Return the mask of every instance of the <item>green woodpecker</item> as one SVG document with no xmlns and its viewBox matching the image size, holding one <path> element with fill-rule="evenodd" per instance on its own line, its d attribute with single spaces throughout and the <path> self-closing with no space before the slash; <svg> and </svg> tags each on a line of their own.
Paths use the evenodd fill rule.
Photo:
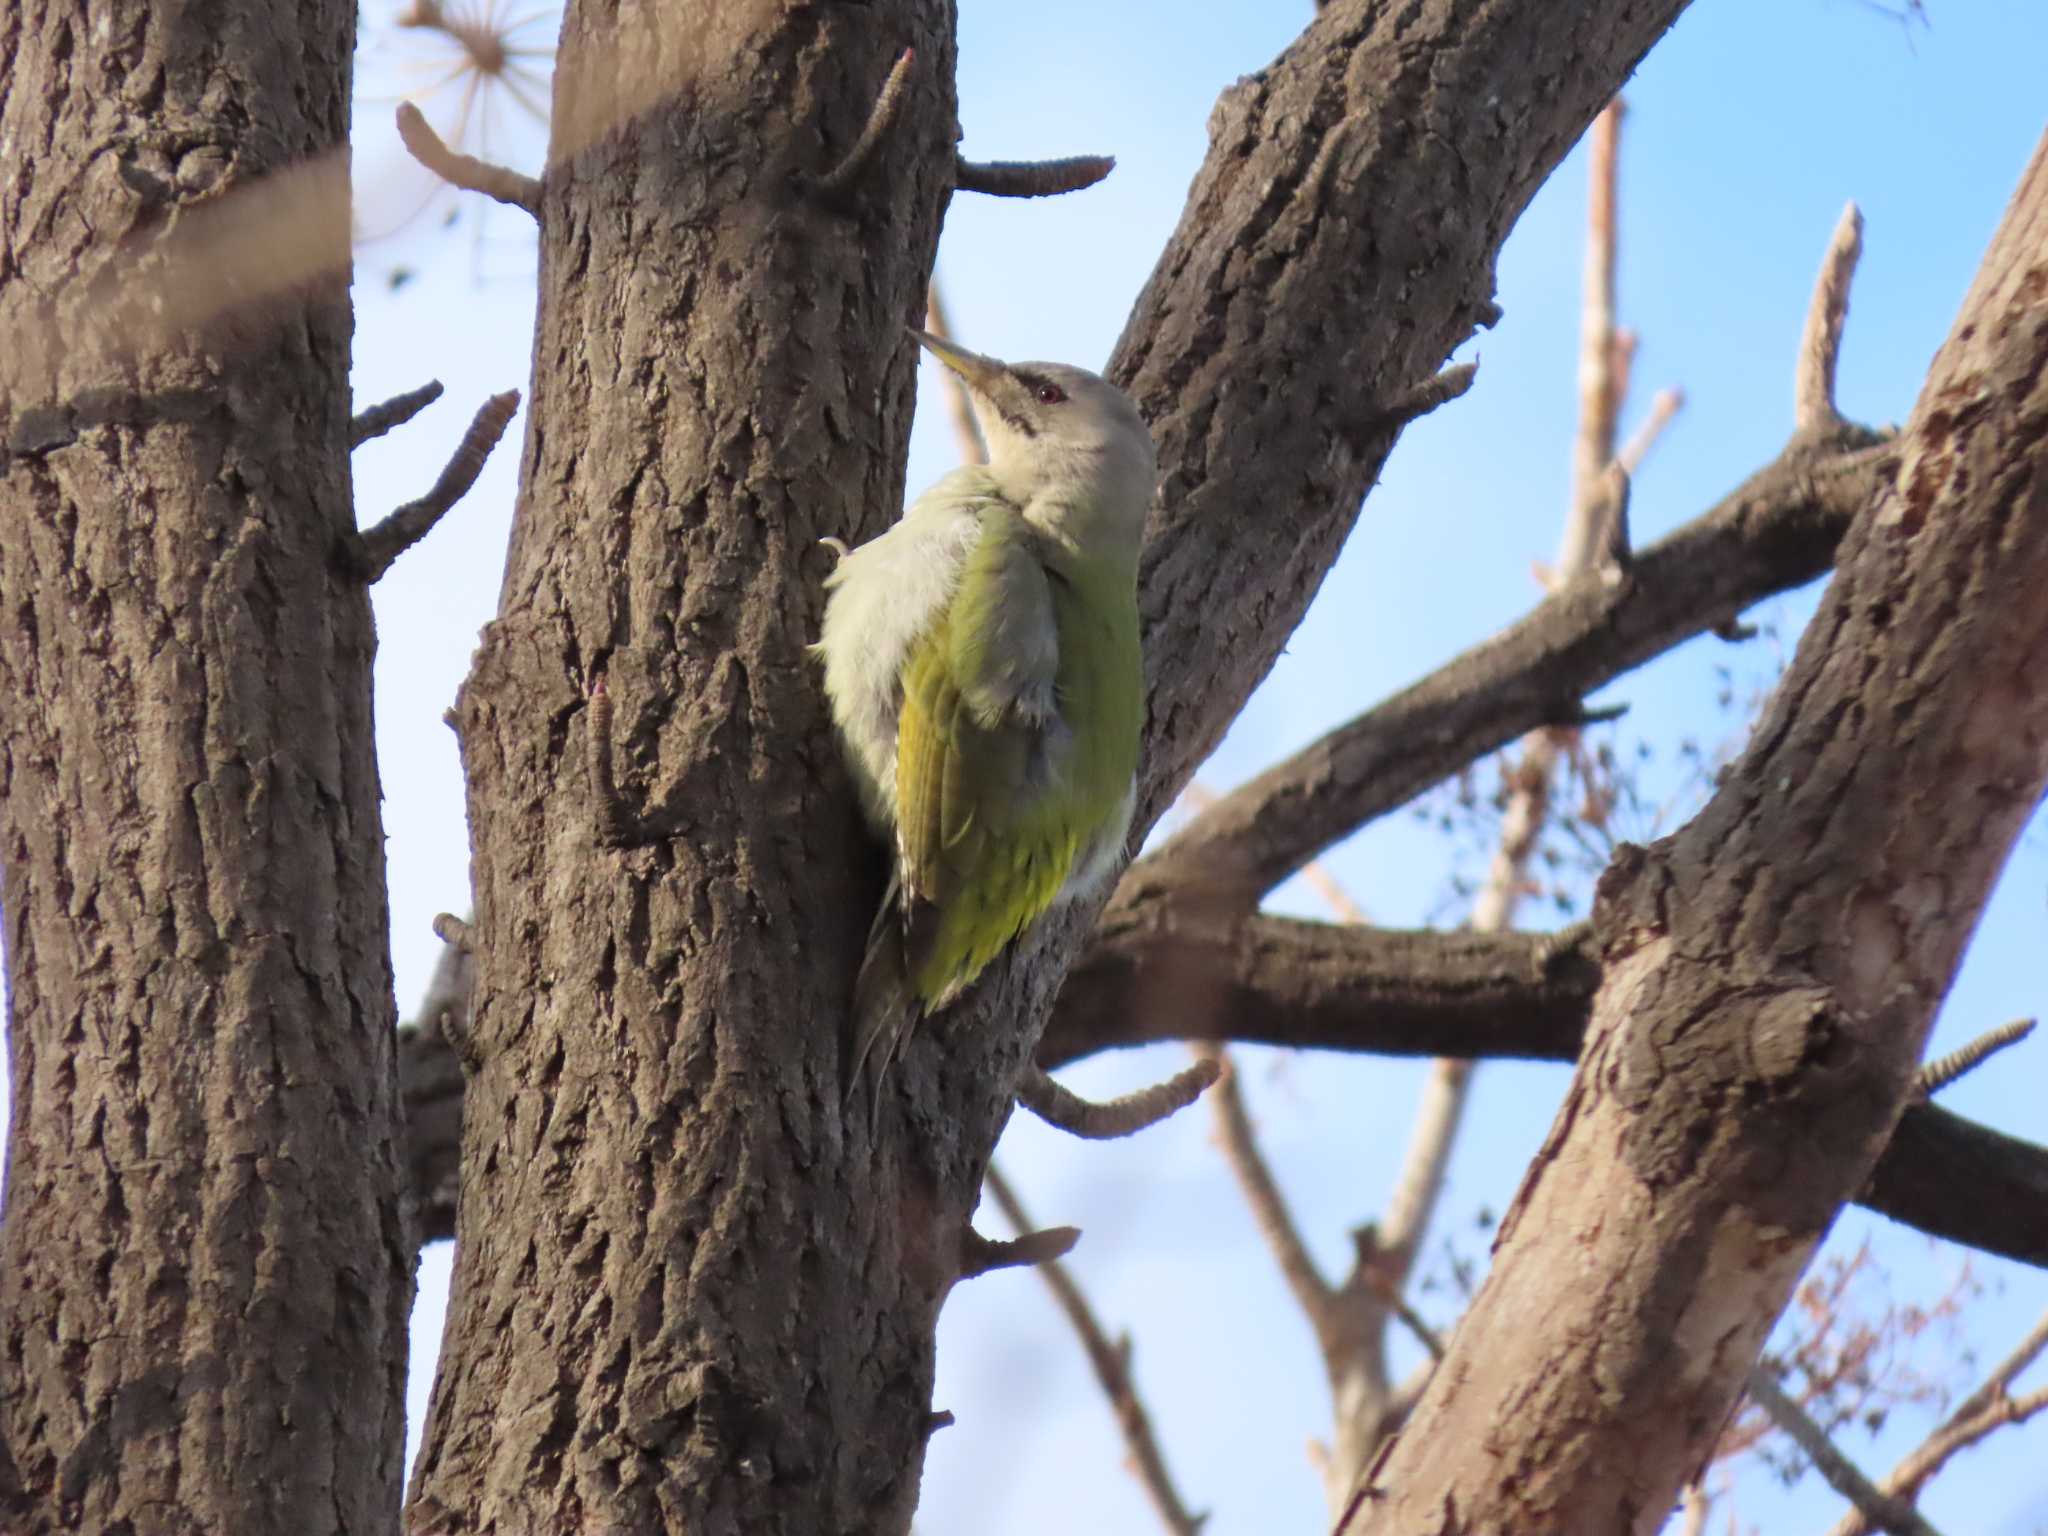
<svg viewBox="0 0 2048 1536">
<path fill-rule="evenodd" d="M 845 555 L 831 575 L 820 643 L 828 701 L 872 824 L 894 847 L 893 879 L 871 933 L 857 984 L 847 1092 L 870 1060 L 878 1082 L 916 1018 L 946 1006 L 1047 909 L 1099 885 L 1120 863 L 1130 822 L 1143 706 L 1136 576 L 1142 529 L 1157 477 L 1153 444 L 1136 407 L 1122 391 L 1088 371 L 1051 363 L 1004 364 L 915 330 L 911 334 L 965 382 L 990 452 L 987 465 L 956 468 L 919 497 L 889 531 Z"/>
</svg>

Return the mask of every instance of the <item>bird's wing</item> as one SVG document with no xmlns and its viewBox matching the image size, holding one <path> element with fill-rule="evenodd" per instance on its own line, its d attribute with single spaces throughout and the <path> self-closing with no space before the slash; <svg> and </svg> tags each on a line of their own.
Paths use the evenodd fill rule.
<svg viewBox="0 0 2048 1536">
<path fill-rule="evenodd" d="M 824 660 L 826 690 L 843 737 L 854 758 L 873 812 L 884 824 L 893 798 L 902 679 L 912 650 L 946 608 L 979 541 L 984 509 L 1005 506 L 986 470 L 969 465 L 945 475 L 920 497 L 891 529 L 846 555 L 825 582 L 828 598 L 818 652 Z"/>
<path fill-rule="evenodd" d="M 1073 865 L 1077 837 L 1042 791 L 1061 769 L 1068 732 L 1057 703 L 1058 633 L 1050 578 L 1028 527 L 1013 511 L 992 508 L 982 514 L 982 534 L 968 560 L 944 625 L 914 647 L 904 670 L 896 765 L 898 862 L 904 908 L 905 961 L 914 989 L 928 1006 L 936 1006 L 977 972 L 1053 900 Z"/>
</svg>

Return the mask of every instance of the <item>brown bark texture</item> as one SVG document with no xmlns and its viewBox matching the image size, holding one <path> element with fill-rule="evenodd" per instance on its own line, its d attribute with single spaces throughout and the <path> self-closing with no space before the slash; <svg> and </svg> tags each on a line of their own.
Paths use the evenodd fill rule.
<svg viewBox="0 0 2048 1536">
<path fill-rule="evenodd" d="M 1854 522 L 1826 597 L 1743 757 L 1701 815 L 1670 840 L 1624 853 L 1602 878 L 1595 918 L 1606 966 L 1574 1085 L 1501 1230 L 1495 1265 L 1403 1435 L 1363 1487 L 1350 1529 L 1361 1532 L 1653 1532 L 1662 1526 L 1683 1481 L 1704 1464 L 1769 1328 L 1840 1205 L 1862 1187 L 1904 1108 L 1929 1026 L 1992 884 L 2048 777 L 2048 608 L 2048 452 L 2048 139 L 2041 143 L 1901 438 L 1897 482 Z"/>
<path fill-rule="evenodd" d="M 12 1104 L 0 1255 L 0 1528 L 10 1532 L 388 1532 L 398 1507 L 412 1246 L 401 1218 L 392 997 L 370 701 L 371 624 L 367 593 L 333 558 L 349 531 L 347 217 L 340 176 L 301 238 L 325 249 L 329 267 L 310 287 L 254 305 L 192 286 L 218 274 L 185 263 L 178 242 L 286 167 L 338 167 L 346 135 L 354 7 L 334 0 L 280 7 L 238 0 L 202 7 L 30 0 L 0 13 L 0 336 L 0 779 Z M 202 332 L 178 319 L 209 307 L 233 311 Z"/>
<path fill-rule="evenodd" d="M 1041 1020 L 1090 914 L 1053 925 L 965 1005 L 919 1035 L 891 1079 L 876 1139 L 840 1108 L 839 1050 L 860 940 L 880 890 L 880 860 L 859 831 L 805 657 L 829 560 L 814 540 L 875 533 L 898 512 L 913 362 L 899 327 L 917 318 L 955 158 L 950 10 L 906 1 L 855 8 L 721 8 L 683 18 L 572 4 L 563 32 L 551 167 L 543 182 L 541 315 L 520 506 L 501 606 L 458 707 L 475 841 L 474 996 L 455 1295 L 409 1515 L 419 1532 L 654 1525 L 702 1531 L 901 1531 L 908 1526 L 929 1423 L 934 1316 L 959 1270 L 984 1167 Z M 1155 816 L 1266 671 L 1339 549 L 1398 429 L 1394 406 L 1490 313 L 1492 261 L 1515 216 L 1682 5 L 1607 0 L 1565 19 L 1525 0 L 1328 8 L 1277 63 L 1229 92 L 1212 123 L 1213 152 L 1111 367 L 1147 409 L 1169 470 L 1142 577 L 1152 695 L 1142 820 Z M 879 85 L 906 45 L 916 51 L 895 122 L 854 181 L 828 173 L 860 135 Z M 603 676 L 622 803 L 602 802 L 587 693 Z M 603 129 L 576 82 L 624 78 L 616 96 L 651 106 Z"/>
<path fill-rule="evenodd" d="M 930 1401 L 931 1333 L 963 1225 L 841 1118 L 838 1041 L 882 866 L 859 830 L 808 655 L 829 557 L 820 537 L 872 537 L 899 509 L 916 362 L 904 326 L 919 317 L 953 165 L 953 19 L 944 4 L 862 7 L 569 8 L 560 45 L 552 165 L 543 183 L 541 305 L 521 497 L 501 602 L 456 709 L 472 812 L 475 987 L 457 1257 L 449 1322 L 409 1513 L 416 1531 L 595 1529 L 832 1532 L 907 1526 Z M 820 185 L 861 134 L 883 81 L 906 46 L 915 52 L 896 120 L 851 186 Z M 585 693 L 602 676 L 612 708 L 618 814 L 598 806 Z M 613 92 L 649 106 L 615 125 L 602 118 Z"/>
</svg>

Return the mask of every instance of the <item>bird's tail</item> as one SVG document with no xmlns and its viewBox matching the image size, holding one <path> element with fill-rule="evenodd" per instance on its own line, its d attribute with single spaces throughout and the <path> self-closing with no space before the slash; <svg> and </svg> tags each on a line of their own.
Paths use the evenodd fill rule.
<svg viewBox="0 0 2048 1536">
<path fill-rule="evenodd" d="M 852 1028 L 848 1041 L 844 1078 L 846 1101 L 850 1103 L 865 1075 L 870 1081 L 870 1121 L 878 1112 L 882 1081 L 890 1064 L 922 1010 L 909 983 L 900 880 L 893 876 L 874 920 L 855 987 Z"/>
</svg>

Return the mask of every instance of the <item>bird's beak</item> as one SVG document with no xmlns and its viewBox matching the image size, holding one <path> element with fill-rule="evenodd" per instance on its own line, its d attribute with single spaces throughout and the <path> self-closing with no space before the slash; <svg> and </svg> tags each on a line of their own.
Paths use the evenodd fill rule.
<svg viewBox="0 0 2048 1536">
<path fill-rule="evenodd" d="M 910 327 L 909 332 L 918 343 L 959 376 L 977 393 L 986 395 L 1007 372 L 1005 365 L 994 359 L 967 350 L 925 331 Z"/>
</svg>

